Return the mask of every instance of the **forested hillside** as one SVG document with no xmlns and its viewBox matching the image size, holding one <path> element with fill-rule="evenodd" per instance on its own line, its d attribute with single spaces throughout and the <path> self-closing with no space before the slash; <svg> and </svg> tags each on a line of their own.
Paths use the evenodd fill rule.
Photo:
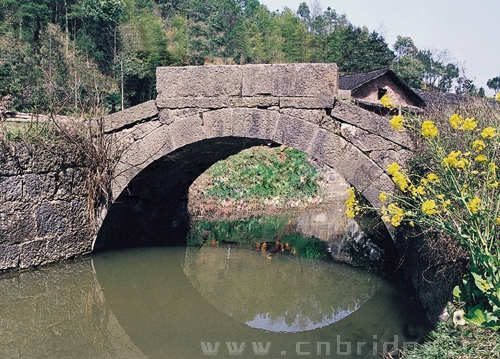
<svg viewBox="0 0 500 359">
<path fill-rule="evenodd" d="M 392 50 L 381 35 L 364 27 L 355 26 L 343 15 L 330 8 L 312 10 L 303 2 L 298 9 L 271 12 L 257 0 L 0 0 L 0 96 L 12 95 L 15 110 L 66 113 L 84 113 L 96 116 L 115 111 L 155 98 L 155 69 L 159 66 L 301 62 L 336 62 L 343 73 L 353 73 L 391 66 L 412 86 L 443 91 L 451 90 L 451 81 L 460 75 L 456 65 L 447 63 L 434 52 L 417 49 L 410 37 L 400 37 Z"/>
</svg>

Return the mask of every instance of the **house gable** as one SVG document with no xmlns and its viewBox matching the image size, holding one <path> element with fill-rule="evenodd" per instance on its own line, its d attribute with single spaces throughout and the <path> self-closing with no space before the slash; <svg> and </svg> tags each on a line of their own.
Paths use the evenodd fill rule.
<svg viewBox="0 0 500 359">
<path fill-rule="evenodd" d="M 361 74 L 341 76 L 339 79 L 339 87 L 344 96 L 348 95 L 351 98 L 365 105 L 371 104 L 374 105 L 380 105 L 380 98 L 387 93 L 395 104 L 402 107 L 416 107 L 420 108 L 426 105 L 419 95 L 410 88 L 390 69 L 381 69 Z"/>
</svg>

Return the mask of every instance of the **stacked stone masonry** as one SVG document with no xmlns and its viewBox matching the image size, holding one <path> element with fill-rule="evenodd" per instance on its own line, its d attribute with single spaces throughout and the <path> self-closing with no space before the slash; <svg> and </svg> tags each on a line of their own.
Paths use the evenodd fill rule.
<svg viewBox="0 0 500 359">
<path fill-rule="evenodd" d="M 68 258 L 89 252 L 91 248 L 90 229 L 87 212 L 87 198 L 85 188 L 85 176 L 84 159 L 75 146 L 41 143 L 1 143 L 0 148 L 0 269 L 19 268 L 27 268 L 49 262 Z"/>
</svg>

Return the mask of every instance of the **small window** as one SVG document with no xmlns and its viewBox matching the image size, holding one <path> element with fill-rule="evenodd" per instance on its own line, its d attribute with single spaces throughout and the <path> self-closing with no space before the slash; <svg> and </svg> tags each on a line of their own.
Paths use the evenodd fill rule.
<svg viewBox="0 0 500 359">
<path fill-rule="evenodd" d="M 378 100 L 379 100 L 387 93 L 387 89 L 385 88 L 378 88 Z"/>
</svg>

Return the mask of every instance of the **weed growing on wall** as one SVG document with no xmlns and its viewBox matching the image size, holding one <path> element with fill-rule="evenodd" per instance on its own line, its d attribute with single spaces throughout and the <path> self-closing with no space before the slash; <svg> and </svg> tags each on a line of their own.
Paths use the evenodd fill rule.
<svg viewBox="0 0 500 359">
<path fill-rule="evenodd" d="M 499 168 L 500 140 L 500 110 L 490 104 L 477 105 L 460 108 L 456 112 L 431 118 L 411 117 L 392 119 L 391 124 L 395 130 L 408 130 L 416 137 L 417 147 L 425 149 L 416 156 L 408 171 L 395 161 L 388 166 L 387 171 L 398 188 L 396 193 L 381 192 L 379 198 L 383 205 L 379 210 L 384 221 L 394 227 L 418 225 L 423 229 L 441 232 L 451 236 L 469 251 L 469 268 L 461 283 L 453 290 L 453 302 L 456 308 L 464 311 L 466 319 L 471 323 L 500 330 L 500 172 Z M 350 189 L 350 197 L 346 203 L 348 217 L 353 217 L 364 209 L 358 203 L 354 189 Z"/>
</svg>

